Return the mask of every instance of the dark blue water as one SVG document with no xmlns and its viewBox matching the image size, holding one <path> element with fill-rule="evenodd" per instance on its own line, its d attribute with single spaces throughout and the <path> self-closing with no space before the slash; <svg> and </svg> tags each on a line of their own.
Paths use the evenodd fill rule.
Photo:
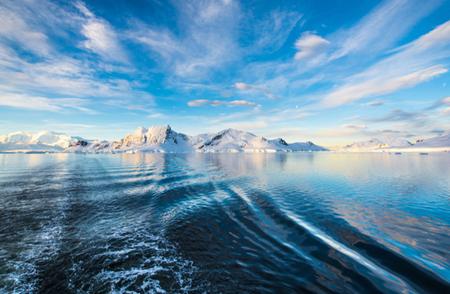
<svg viewBox="0 0 450 294">
<path fill-rule="evenodd" d="M 59 154 L 49 155 L 0 155 L 0 292 L 37 293 L 101 293 L 105 292 L 168 293 L 362 293 L 391 292 L 450 293 L 450 154 L 418 155 L 305 153 L 299 154 L 268 154 L 168 155 L 160 154 L 92 155 Z"/>
</svg>

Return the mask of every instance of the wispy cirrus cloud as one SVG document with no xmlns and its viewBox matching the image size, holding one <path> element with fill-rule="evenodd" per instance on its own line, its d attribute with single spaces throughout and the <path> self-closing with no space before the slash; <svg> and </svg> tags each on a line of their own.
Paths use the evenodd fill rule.
<svg viewBox="0 0 450 294">
<path fill-rule="evenodd" d="M 16 11 L 5 5 L 6 6 L 0 6 L 0 37 L 5 39 L 10 42 L 14 43 L 36 54 L 45 56 L 49 54 L 51 50 L 51 46 L 46 35 L 41 31 L 37 30 L 29 25 Z"/>
<path fill-rule="evenodd" d="M 395 0 L 391 1 L 384 1 L 376 7 L 353 26 L 327 34 L 321 34 L 315 31 L 304 31 L 293 45 L 297 49 L 291 61 L 266 61 L 249 64 L 244 71 L 247 80 L 254 84 L 266 86 L 270 85 L 273 92 L 280 96 L 288 96 L 320 83 L 331 84 L 345 95 L 344 89 L 339 89 L 339 85 L 344 81 L 349 81 L 351 77 L 357 77 L 357 71 L 362 72 L 375 61 L 405 49 L 401 47 L 392 52 L 392 46 L 398 45 L 404 35 L 410 31 L 418 21 L 428 15 L 441 4 L 441 0 L 434 0 L 424 3 L 418 1 Z M 421 75 L 420 71 L 437 64 L 430 64 L 403 72 L 388 78 L 393 78 L 405 76 L 405 80 L 411 77 L 407 75 L 416 72 Z M 359 97 L 349 99 L 341 103 L 338 98 L 327 97 L 327 104 L 337 106 L 359 99 Z M 418 54 L 406 60 L 402 60 L 406 62 L 399 69 L 405 69 L 407 62 L 420 60 L 422 55 Z M 392 83 L 384 86 L 387 92 L 396 91 L 404 87 L 393 87 Z M 377 76 L 373 72 L 373 78 L 381 77 L 385 74 L 380 70 Z M 369 92 L 372 85 L 368 85 L 362 89 Z M 424 4 L 423 9 L 418 10 L 416 6 Z M 379 95 L 376 93 L 367 93 L 371 95 Z M 404 83 L 411 86 L 415 84 L 411 83 Z M 347 85 L 356 84 L 356 81 Z M 431 70 L 425 73 L 431 74 Z M 342 57 L 346 57 L 344 62 Z M 421 78 L 417 78 L 419 83 Z M 380 93 L 384 93 L 383 89 Z"/>
<path fill-rule="evenodd" d="M 57 6 L 52 2 L 44 0 L 41 1 L 7 1 L 0 3 L 0 14 L 5 13 L 5 18 L 0 17 L 0 22 L 4 21 L 9 24 L 0 27 L 0 95 L 3 106 L 25 109 L 32 109 L 40 111 L 58 111 L 66 109 L 76 110 L 87 113 L 96 113 L 88 106 L 93 103 L 93 98 L 99 98 L 95 103 L 106 103 L 112 99 L 128 99 L 127 105 L 134 103 L 138 100 L 148 106 L 153 104 L 153 96 L 147 91 L 142 90 L 139 81 L 133 81 L 127 78 L 107 77 L 99 77 L 106 72 L 127 72 L 114 64 L 126 60 L 115 34 L 111 34 L 112 28 L 103 20 L 97 17 L 81 2 L 77 2 L 75 6 Z M 73 40 L 69 38 L 68 31 L 79 35 L 83 41 L 82 49 L 101 55 L 102 59 L 86 59 L 83 52 L 73 51 L 69 54 L 58 51 L 57 44 L 53 44 L 47 34 L 52 34 L 53 41 L 57 38 L 61 38 L 68 43 L 77 43 L 78 39 Z M 104 26 L 98 31 L 89 31 L 90 24 Z M 28 55 L 21 54 L 22 50 L 29 51 Z M 117 107 L 123 107 L 118 102 Z"/>
<path fill-rule="evenodd" d="M 382 100 L 372 100 L 374 101 L 367 102 L 365 105 L 372 107 L 378 107 L 383 105 L 386 103 Z"/>
<path fill-rule="evenodd" d="M 359 119 L 363 125 L 368 125 L 372 126 L 360 134 L 369 136 L 379 135 L 383 133 L 396 133 L 404 137 L 414 136 L 412 132 L 419 134 L 428 134 L 430 135 L 436 133 L 435 130 L 445 128 L 445 118 L 443 121 L 441 116 L 446 116 L 442 111 L 445 111 L 450 104 L 450 99 L 447 97 L 438 100 L 432 103 L 428 106 L 419 108 L 414 110 L 395 108 L 384 114 L 373 117 L 359 118 Z M 447 117 L 447 123 L 450 122 Z"/>
<path fill-rule="evenodd" d="M 180 33 L 176 34 L 168 29 L 152 26 L 138 22 L 130 33 L 130 38 L 145 46 L 162 59 L 159 60 L 164 69 L 172 71 L 177 77 L 188 78 L 203 77 L 211 71 L 217 70 L 234 59 L 239 55 L 239 50 L 236 31 L 240 13 L 240 8 L 238 2 L 230 0 L 231 1 L 200 1 L 188 2 L 182 1 L 174 3 L 179 15 Z"/>
<path fill-rule="evenodd" d="M 82 25 L 81 32 L 85 39 L 82 44 L 87 49 L 109 60 L 121 62 L 127 62 L 127 57 L 121 45 L 117 34 L 110 24 L 105 20 L 95 16 L 86 6 L 83 2 L 77 2 L 75 5 L 84 16 L 85 18 L 84 22 Z"/>
<path fill-rule="evenodd" d="M 450 95 L 449 97 L 445 97 L 437 101 L 431 105 L 427 108 L 425 109 L 428 110 L 432 110 L 443 107 L 450 107 Z"/>
<path fill-rule="evenodd" d="M 350 54 L 357 53 L 371 54 L 382 51 L 393 45 L 421 19 L 427 15 L 440 4 L 441 0 L 433 0 L 425 2 L 421 1 L 397 0 L 384 1 L 370 13 L 363 18 L 356 25 L 349 29 L 341 31 L 331 36 L 332 41 L 337 48 L 331 53 L 329 59 L 334 60 Z"/>
<path fill-rule="evenodd" d="M 270 99 L 275 99 L 278 97 L 272 93 L 268 88 L 268 87 L 250 84 L 242 82 L 237 82 L 234 84 L 234 88 L 240 91 L 246 91 L 260 93 Z"/>
<path fill-rule="evenodd" d="M 192 100 L 187 103 L 187 105 L 191 107 L 210 106 L 234 106 L 251 107 L 255 107 L 259 105 L 255 103 L 250 101 L 244 100 L 232 100 L 230 101 L 218 100 L 198 99 L 196 100 Z"/>
<path fill-rule="evenodd" d="M 51 111 L 55 112 L 58 111 L 62 111 L 67 108 L 72 109 L 78 110 L 83 112 L 91 114 L 95 114 L 95 111 L 84 106 L 87 102 L 86 100 L 77 98 L 66 98 L 50 99 L 46 97 L 23 95 L 24 94 L 2 93 L 0 96 L 0 106 L 3 106 L 15 108 L 37 110 Z"/>
<path fill-rule="evenodd" d="M 372 122 L 391 122 L 404 121 L 409 122 L 424 123 L 426 118 L 426 116 L 424 113 L 420 112 L 405 111 L 400 109 L 396 109 L 394 110 L 393 110 L 389 113 L 388 114 L 378 118 L 371 119 Z"/>
<path fill-rule="evenodd" d="M 367 97 L 387 94 L 404 88 L 411 87 L 423 82 L 427 81 L 448 71 L 440 62 L 449 63 L 445 60 L 450 54 L 450 21 L 442 24 L 426 34 L 400 48 L 392 55 L 383 59 L 364 71 L 348 78 L 346 83 L 327 94 L 322 101 L 322 105 L 329 107 L 334 107 Z"/>
<path fill-rule="evenodd" d="M 65 97 L 69 96 L 80 97 L 101 97 L 106 98 L 130 96 L 150 97 L 150 94 L 140 93 L 135 89 L 133 82 L 127 80 L 115 78 L 107 79 L 97 79 L 96 64 L 82 61 L 70 57 L 60 56 L 42 61 L 36 62 L 31 62 L 16 55 L 11 51 L 0 47 L 0 57 L 2 57 L 2 62 L 0 62 L 0 93 L 15 92 L 27 93 L 31 96 L 42 96 L 44 92 L 52 95 L 50 96 Z"/>
<path fill-rule="evenodd" d="M 367 79 L 360 81 L 362 82 L 349 83 L 328 94 L 322 102 L 322 105 L 329 107 L 334 107 L 349 103 L 362 98 L 391 93 L 404 88 L 411 87 L 431 79 L 447 72 L 448 70 L 442 66 L 438 65 L 414 72 L 403 75 L 398 75 L 386 76 L 378 75 L 372 76 Z"/>
<path fill-rule="evenodd" d="M 263 18 L 259 21 L 249 21 L 247 25 L 249 28 L 250 36 L 246 36 L 249 40 L 242 45 L 249 53 L 273 52 L 280 49 L 286 42 L 286 40 L 303 17 L 303 14 L 293 11 L 283 10 L 279 9 L 271 12 L 268 16 Z M 247 19 L 251 19 L 251 15 L 243 17 Z M 247 44 L 248 41 L 251 44 Z"/>
</svg>

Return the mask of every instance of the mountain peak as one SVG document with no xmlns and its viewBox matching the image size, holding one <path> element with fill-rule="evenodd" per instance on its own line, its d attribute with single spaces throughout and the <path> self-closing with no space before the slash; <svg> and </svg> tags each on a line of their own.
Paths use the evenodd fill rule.
<svg viewBox="0 0 450 294">
<path fill-rule="evenodd" d="M 158 125 L 147 127 L 149 128 L 141 127 L 137 128 L 133 133 L 127 135 L 122 139 L 118 142 L 113 143 L 113 149 L 119 150 L 128 149 L 145 148 L 153 150 L 173 149 L 177 149 L 179 144 L 180 145 L 186 146 L 188 139 L 186 135 L 177 133 L 168 125 Z"/>
</svg>

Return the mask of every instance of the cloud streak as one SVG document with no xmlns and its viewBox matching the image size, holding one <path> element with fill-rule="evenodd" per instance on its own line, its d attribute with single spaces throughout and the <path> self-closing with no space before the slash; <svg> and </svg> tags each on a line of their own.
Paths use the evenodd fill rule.
<svg viewBox="0 0 450 294">
<path fill-rule="evenodd" d="M 441 99 L 437 101 L 427 108 L 424 110 L 432 110 L 443 107 L 450 107 L 450 96 Z"/>
<path fill-rule="evenodd" d="M 242 82 L 237 82 L 234 84 L 234 88 L 240 91 L 244 91 L 260 93 L 270 99 L 274 99 L 279 98 L 271 92 L 267 87 L 256 85 L 254 85 Z"/>
<path fill-rule="evenodd" d="M 82 35 L 87 39 L 83 42 L 83 46 L 87 49 L 101 56 L 106 59 L 121 62 L 127 62 L 127 57 L 122 47 L 119 42 L 117 34 L 107 21 L 97 17 L 81 2 L 77 2 L 76 6 L 85 17 L 85 20 L 81 30 Z"/>
<path fill-rule="evenodd" d="M 2 100 L 2 106 L 26 109 L 34 109 L 38 111 L 59 111 L 65 109 L 77 110 L 83 112 L 94 113 L 88 105 L 94 103 L 106 103 L 112 99 L 118 100 L 127 99 L 129 105 L 138 101 L 147 106 L 152 105 L 154 101 L 153 97 L 147 90 L 143 90 L 141 83 L 126 76 L 127 71 L 114 64 L 126 60 L 115 34 L 109 24 L 94 15 L 81 1 L 74 6 L 56 6 L 52 3 L 43 0 L 38 3 L 34 1 L 23 2 L 18 1 L 4 2 L 0 3 L 0 14 L 7 13 L 8 18 L 0 17 L 0 22 L 5 21 L 11 23 L 0 27 L 0 96 Z M 54 33 L 53 38 L 60 37 L 67 43 L 73 40 L 66 39 L 68 32 L 77 33 L 84 39 L 82 49 L 101 55 L 101 59 L 86 59 L 85 52 L 72 51 L 72 55 L 65 52 L 59 52 L 44 33 L 50 30 Z M 31 57 L 27 54 L 21 54 L 22 50 L 30 51 Z M 16 36 L 15 39 L 9 39 L 5 41 L 6 36 Z M 32 35 L 30 39 L 26 33 L 21 33 L 25 30 Z M 99 31 L 94 32 L 97 25 L 101 25 Z M 94 25 L 94 31 L 90 30 L 90 25 Z M 112 74 L 121 73 L 120 78 Z M 73 42 L 79 44 L 77 38 Z M 123 107 L 118 102 L 117 107 Z M 42 37 L 32 38 L 38 35 Z M 30 103 L 26 104 L 27 98 Z"/>
<path fill-rule="evenodd" d="M 15 11 L 9 7 L 5 6 L 0 6 L 0 36 L 6 39 L 10 42 L 18 45 L 33 53 L 43 56 L 48 55 L 52 49 L 47 37 L 45 33 L 29 26 L 27 22 Z"/>
<path fill-rule="evenodd" d="M 2 94 L 0 97 L 0 106 L 5 106 L 15 108 L 34 110 L 53 111 L 51 112 L 61 111 L 65 109 L 69 108 L 81 111 L 87 113 L 91 114 L 95 114 L 96 112 L 88 108 L 84 107 L 86 101 L 82 99 L 74 98 L 68 98 L 50 99 L 46 97 L 33 96 L 29 96 L 20 94 Z"/>
<path fill-rule="evenodd" d="M 233 60 L 239 55 L 239 51 L 236 38 L 237 21 L 239 20 L 240 10 L 238 3 L 234 1 L 200 1 L 188 2 L 176 2 L 176 8 L 180 16 L 180 34 L 176 34 L 167 29 L 151 26 L 138 22 L 130 33 L 131 39 L 145 46 L 161 58 L 159 63 L 165 68 L 173 72 L 177 77 L 186 79 L 204 77 L 212 71 L 218 70 Z"/>
<path fill-rule="evenodd" d="M 404 88 L 412 87 L 420 83 L 427 81 L 448 71 L 447 69 L 442 66 L 438 65 L 400 76 L 382 77 L 384 76 L 374 76 L 360 82 L 347 84 L 332 92 L 326 96 L 321 105 L 328 107 L 336 107 L 345 104 L 367 97 L 371 97 L 391 93 Z"/>
<path fill-rule="evenodd" d="M 450 55 L 450 20 L 410 43 L 400 48 L 392 55 L 378 62 L 366 70 L 358 74 L 351 76 L 346 83 L 327 94 L 322 101 L 322 105 L 329 107 L 334 107 L 349 103 L 363 98 L 387 94 L 404 88 L 411 87 L 448 72 L 445 66 L 435 63 L 442 62 Z"/>
<path fill-rule="evenodd" d="M 250 101 L 244 100 L 234 100 L 228 101 L 218 100 L 198 99 L 196 100 L 192 100 L 187 103 L 187 105 L 191 107 L 210 106 L 215 106 L 213 107 L 220 106 L 229 106 L 234 107 L 232 106 L 247 107 L 255 107 L 259 105 L 255 103 Z"/>
<path fill-rule="evenodd" d="M 329 60 L 334 60 L 350 54 L 359 53 L 373 53 L 382 51 L 393 45 L 421 19 L 427 15 L 440 4 L 440 0 L 432 0 L 425 2 L 421 1 L 399 0 L 392 0 L 388 1 L 384 1 L 370 13 L 351 29 L 339 32 L 332 37 L 337 43 L 337 49 L 330 55 Z M 420 5 L 420 9 L 416 8 Z"/>
</svg>

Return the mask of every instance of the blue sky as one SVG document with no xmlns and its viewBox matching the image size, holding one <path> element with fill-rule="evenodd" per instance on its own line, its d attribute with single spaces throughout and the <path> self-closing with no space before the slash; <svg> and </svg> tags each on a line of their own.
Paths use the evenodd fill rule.
<svg viewBox="0 0 450 294">
<path fill-rule="evenodd" d="M 117 139 L 139 126 L 170 124 L 175 130 L 192 134 L 217 131 L 230 127 L 246 130 L 268 137 L 285 137 L 288 141 L 307 140 L 330 146 L 372 137 L 403 136 L 413 139 L 434 136 L 450 129 L 450 1 L 431 0 L 427 1 L 349 1 L 163 1 L 52 1 L 42 0 L 14 1 L 2 0 L 0 4 L 0 134 L 20 130 L 35 131 L 48 129 L 91 138 Z"/>
</svg>

